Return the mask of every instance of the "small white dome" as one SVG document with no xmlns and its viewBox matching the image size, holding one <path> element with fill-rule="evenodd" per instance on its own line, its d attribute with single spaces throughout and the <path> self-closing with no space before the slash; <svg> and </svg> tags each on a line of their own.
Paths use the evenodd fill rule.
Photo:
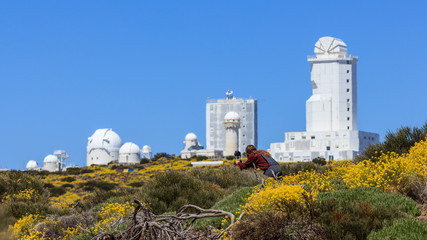
<svg viewBox="0 0 427 240">
<path fill-rule="evenodd" d="M 185 140 L 188 141 L 193 141 L 197 140 L 197 136 L 193 133 L 189 133 L 185 136 Z"/>
<path fill-rule="evenodd" d="M 152 148 L 150 146 L 146 145 L 144 145 L 142 149 L 143 154 L 144 153 L 148 153 L 152 152 Z"/>
<path fill-rule="evenodd" d="M 126 142 L 128 143 L 123 144 L 119 151 L 119 154 L 138 154 L 140 153 L 140 149 L 139 146 L 134 143 L 130 142 Z"/>
<path fill-rule="evenodd" d="M 47 163 L 59 163 L 59 160 L 57 156 L 53 155 L 47 155 L 44 159 L 44 161 L 42 162 Z"/>
<path fill-rule="evenodd" d="M 88 142 L 87 149 L 89 153 L 91 149 L 103 148 L 109 151 L 118 151 L 119 149 L 122 145 L 122 141 L 118 134 L 113 131 L 112 129 L 108 128 L 106 129 L 97 129 L 94 134 L 90 137 L 88 138 Z"/>
<path fill-rule="evenodd" d="M 32 170 L 38 168 L 38 165 L 36 161 L 32 160 L 28 161 L 28 162 L 26 166 L 27 171 L 28 170 Z"/>
<path fill-rule="evenodd" d="M 224 120 L 240 120 L 240 118 L 239 114 L 233 111 L 229 112 L 225 115 Z"/>
</svg>

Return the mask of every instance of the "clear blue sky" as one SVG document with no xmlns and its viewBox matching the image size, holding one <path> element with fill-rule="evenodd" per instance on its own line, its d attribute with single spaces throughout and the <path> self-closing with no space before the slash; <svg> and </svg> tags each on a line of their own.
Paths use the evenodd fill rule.
<svg viewBox="0 0 427 240">
<path fill-rule="evenodd" d="M 306 55 L 313 55 L 314 44 L 321 36 L 331 36 L 343 39 L 352 55 L 359 56 L 358 71 L 358 130 L 377 132 L 383 137 L 388 130 L 394 130 L 402 125 L 421 126 L 427 118 L 427 47 L 427 4 L 422 1 L 274 1 L 200 1 L 0 1 L 0 108 L 0 168 L 24 169 L 27 160 L 34 159 L 41 165 L 44 157 L 57 149 L 64 149 L 70 154 L 69 162 L 85 166 L 87 138 L 98 128 L 111 128 L 119 134 L 124 142 L 133 141 L 141 147 L 146 144 L 153 146 L 153 151 L 179 154 L 185 133 L 196 132 L 201 143 L 205 145 L 205 98 L 223 98 L 227 89 L 232 89 L 237 97 L 253 97 L 259 99 L 259 147 L 266 149 L 270 143 L 284 141 L 284 131 L 305 131 L 305 102 L 311 94 L 310 65 L 306 60 Z"/>
</svg>

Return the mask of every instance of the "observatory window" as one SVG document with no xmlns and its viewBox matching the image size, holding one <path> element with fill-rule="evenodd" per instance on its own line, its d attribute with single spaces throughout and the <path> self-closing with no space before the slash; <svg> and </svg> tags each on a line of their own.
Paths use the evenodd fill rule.
<svg viewBox="0 0 427 240">
<path fill-rule="evenodd" d="M 350 61 L 347 61 L 347 64 L 350 64 Z"/>
<path fill-rule="evenodd" d="M 350 99 L 347 99 L 347 102 L 350 102 Z"/>
<path fill-rule="evenodd" d="M 347 130 L 349 130 L 349 126 L 347 126 Z"/>
<path fill-rule="evenodd" d="M 349 83 L 349 79 L 345 80 L 348 82 L 346 83 Z"/>
<path fill-rule="evenodd" d="M 306 136 L 302 136 L 302 139 L 306 139 Z"/>
<path fill-rule="evenodd" d="M 351 91 L 349 90 L 351 89 L 347 88 L 347 92 Z"/>
<path fill-rule="evenodd" d="M 315 136 L 311 136 L 311 139 L 315 139 Z"/>
<path fill-rule="evenodd" d="M 350 108 L 347 108 L 347 111 L 350 111 Z"/>
<path fill-rule="evenodd" d="M 334 160 L 334 159 L 333 155 L 330 155 L 329 158 L 329 160 Z"/>
<path fill-rule="evenodd" d="M 347 70 L 347 73 L 349 73 L 349 70 Z"/>
<path fill-rule="evenodd" d="M 327 145 L 326 150 L 330 150 L 330 146 L 328 146 Z"/>
<path fill-rule="evenodd" d="M 293 136 L 289 139 L 294 140 L 295 140 L 295 136 L 294 138 Z"/>
<path fill-rule="evenodd" d="M 350 119 L 350 117 L 347 117 L 347 121 L 351 120 Z"/>
</svg>

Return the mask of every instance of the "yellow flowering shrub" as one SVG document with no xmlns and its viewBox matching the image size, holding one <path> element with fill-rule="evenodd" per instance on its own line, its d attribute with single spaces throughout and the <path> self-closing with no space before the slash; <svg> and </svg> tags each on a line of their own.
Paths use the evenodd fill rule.
<svg viewBox="0 0 427 240">
<path fill-rule="evenodd" d="M 43 235 L 34 228 L 34 227 L 36 223 L 40 220 L 40 216 L 36 214 L 29 214 L 17 220 L 15 224 L 13 226 L 9 226 L 9 230 L 12 235 L 15 239 L 24 240 L 31 240 L 40 239 Z"/>
<path fill-rule="evenodd" d="M 130 215 L 132 211 L 132 206 L 128 203 L 124 204 L 116 203 L 106 203 L 101 209 L 98 214 L 98 221 L 92 229 L 95 234 L 96 234 L 110 230 L 113 226 L 114 228 L 113 224 L 117 222 L 121 218 L 123 218 Z"/>
<path fill-rule="evenodd" d="M 413 145 L 408 154 L 400 155 L 394 153 L 382 154 L 376 162 L 366 160 L 356 164 L 350 161 L 336 161 L 330 162 L 330 168 L 321 173 L 313 170 L 309 171 L 302 171 L 295 174 L 283 177 L 278 183 L 275 181 L 268 181 L 265 187 L 262 191 L 257 191 L 250 196 L 246 205 L 246 211 L 249 213 L 262 211 L 275 206 L 282 201 L 293 200 L 299 201 L 303 193 L 308 194 L 315 198 L 320 192 L 331 191 L 337 190 L 336 182 L 343 182 L 347 188 L 366 187 L 376 187 L 388 192 L 402 191 L 409 183 L 423 183 L 427 178 L 427 141 L 422 141 Z"/>
</svg>

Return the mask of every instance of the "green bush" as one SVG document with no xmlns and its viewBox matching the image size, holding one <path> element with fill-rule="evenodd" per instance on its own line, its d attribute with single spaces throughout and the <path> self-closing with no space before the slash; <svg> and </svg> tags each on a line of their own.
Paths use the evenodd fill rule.
<svg viewBox="0 0 427 240">
<path fill-rule="evenodd" d="M 117 184 L 113 183 L 106 182 L 102 181 L 91 180 L 80 184 L 78 185 L 86 191 L 93 191 L 96 189 L 98 189 L 104 191 L 108 191 L 112 190 L 116 188 Z"/>
<path fill-rule="evenodd" d="M 141 160 L 140 158 L 140 164 L 143 164 L 150 163 L 150 160 L 146 158 L 142 158 Z"/>
<path fill-rule="evenodd" d="M 361 187 L 347 190 L 342 190 L 334 192 L 325 192 L 318 195 L 319 201 L 324 201 L 328 199 L 334 199 L 342 206 L 350 202 L 363 201 L 371 203 L 375 207 L 383 206 L 387 208 L 396 207 L 399 211 L 415 217 L 421 215 L 421 210 L 416 202 L 409 198 L 399 194 L 385 193 L 379 189 L 375 188 Z"/>
<path fill-rule="evenodd" d="M 398 154 L 404 154 L 408 153 L 410 148 L 415 145 L 415 143 L 426 139 L 427 135 L 427 120 L 422 127 L 412 127 L 405 126 L 398 129 L 394 132 L 390 131 L 386 134 L 384 142 L 377 144 L 368 146 L 361 155 L 355 158 L 355 162 L 359 162 L 363 160 L 369 160 L 376 161 L 380 157 L 382 153 L 394 152 Z"/>
<path fill-rule="evenodd" d="M 415 216 L 420 214 L 420 210 L 414 201 L 401 195 L 395 194 L 385 193 L 378 189 L 372 188 L 355 188 L 357 189 L 342 190 L 334 192 L 329 192 L 318 194 L 319 202 L 320 214 L 316 221 L 322 225 L 328 239 L 366 239 L 370 232 L 377 230 L 389 225 L 395 220 L 408 215 Z"/>
<path fill-rule="evenodd" d="M 238 167 L 234 166 L 222 166 L 218 167 L 207 167 L 195 168 L 189 173 L 193 176 L 201 180 L 202 180 L 214 183 L 218 185 L 222 188 L 227 189 L 231 188 L 232 191 L 239 188 L 247 186 L 254 186 L 258 184 L 255 176 L 252 171 L 241 171 Z"/>
<path fill-rule="evenodd" d="M 234 160 L 235 158 L 235 156 L 228 156 L 227 155 L 226 160 Z"/>
<path fill-rule="evenodd" d="M 321 166 L 318 164 L 311 162 L 297 162 L 295 163 L 288 163 L 280 164 L 282 171 L 283 176 L 289 175 L 296 174 L 301 171 L 309 171 L 314 170 L 319 172 L 323 172 L 324 171 L 328 168 L 326 164 L 326 166 Z"/>
<path fill-rule="evenodd" d="M 248 194 L 252 193 L 254 188 L 252 187 L 244 187 L 234 192 L 223 199 L 217 202 L 211 209 L 222 210 L 235 214 L 239 210 L 240 206 L 245 204 L 247 199 L 249 195 Z M 216 217 L 218 218 L 201 219 L 196 222 L 194 226 L 195 228 L 204 230 L 207 226 L 211 226 L 217 229 L 221 229 L 221 222 L 223 218 L 221 217 Z M 235 217 L 238 218 L 237 214 Z"/>
<path fill-rule="evenodd" d="M 316 164 L 320 165 L 322 166 L 327 164 L 325 163 L 327 163 L 325 158 L 321 157 L 317 157 L 313 159 L 312 162 Z"/>
<path fill-rule="evenodd" d="M 188 204 L 194 204 L 204 208 L 208 208 L 214 205 L 217 200 L 221 199 L 225 192 L 218 185 L 208 182 L 200 180 L 184 172 L 170 171 L 163 174 L 158 174 L 149 182 L 145 184 L 139 196 L 143 201 L 150 204 L 149 207 L 157 214 L 174 211 L 183 205 Z"/>
<path fill-rule="evenodd" d="M 76 180 L 75 177 L 74 177 L 68 176 L 70 177 L 66 177 L 61 180 L 68 182 L 72 182 Z"/>
<path fill-rule="evenodd" d="M 404 218 L 394 221 L 392 225 L 384 228 L 378 231 L 371 232 L 368 236 L 367 240 L 381 240 L 385 239 L 396 240 L 404 240 L 408 239 L 415 240 L 423 240 L 427 239 L 427 222 L 410 217 Z"/>
<path fill-rule="evenodd" d="M 66 170 L 65 174 L 67 175 L 68 174 L 76 175 L 80 174 L 89 173 L 93 173 L 94 171 L 94 170 L 86 168 L 74 167 L 68 167 Z"/>
<path fill-rule="evenodd" d="M 66 189 L 65 191 L 64 187 L 60 186 L 62 187 L 56 187 L 48 188 L 49 192 L 50 192 L 52 197 L 57 197 L 62 195 L 66 193 Z"/>
<path fill-rule="evenodd" d="M 291 201 L 283 199 L 277 206 L 279 207 L 275 210 L 270 209 L 264 212 L 260 212 L 249 215 L 236 224 L 233 228 L 233 239 L 245 239 L 249 240 L 254 239 L 289 239 L 296 240 L 303 239 L 310 240 L 327 239 L 323 227 L 319 224 L 315 222 L 316 217 L 320 214 L 318 207 L 312 198 L 306 195 L 303 195 L 304 202 Z"/>
</svg>

